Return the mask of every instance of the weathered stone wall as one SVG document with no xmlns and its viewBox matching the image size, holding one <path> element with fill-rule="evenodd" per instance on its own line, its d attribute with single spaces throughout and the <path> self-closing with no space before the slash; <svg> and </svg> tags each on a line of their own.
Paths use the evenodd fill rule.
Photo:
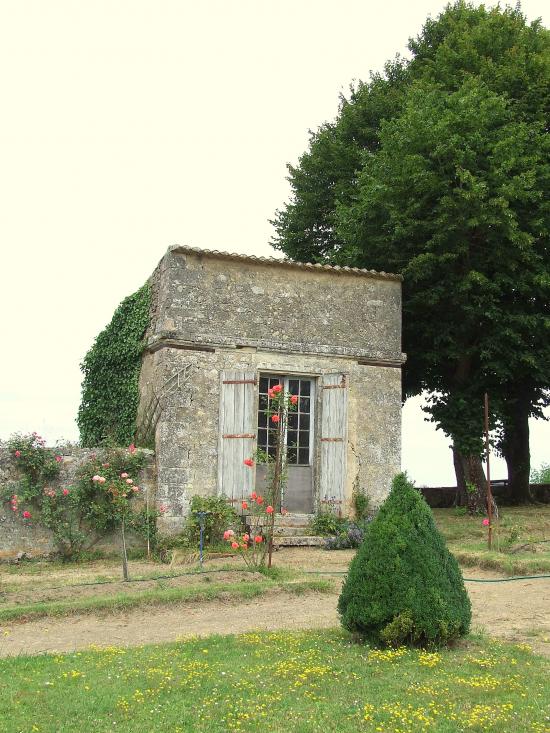
<svg viewBox="0 0 550 733">
<path fill-rule="evenodd" d="M 0 502 L 0 560 L 8 560 L 24 554 L 29 557 L 46 556 L 57 551 L 52 533 L 34 520 L 23 520 L 20 512 L 14 514 L 8 502 Z M 60 466 L 60 476 L 54 481 L 48 483 L 53 487 L 69 487 L 75 481 L 77 470 L 92 457 L 96 449 L 85 449 L 72 445 L 67 446 L 56 446 L 55 451 L 64 458 Z M 17 482 L 19 478 L 16 461 L 9 451 L 7 443 L 0 441 L 0 487 L 2 491 L 6 488 L 10 495 L 17 492 Z M 139 475 L 139 484 L 142 492 L 140 496 L 145 500 L 148 492 L 152 506 L 156 499 L 156 469 L 154 457 L 151 451 L 146 468 Z M 94 549 L 109 551 L 115 550 L 118 540 L 112 537 L 105 537 L 94 545 Z"/>
<path fill-rule="evenodd" d="M 153 275 L 156 296 L 148 339 L 149 349 L 144 357 L 140 381 L 140 421 L 153 394 L 161 397 L 162 413 L 155 433 L 158 470 L 158 500 L 169 507 L 161 522 L 166 532 L 180 528 L 193 494 L 210 495 L 217 492 L 220 385 L 220 372 L 228 370 L 310 375 L 314 380 L 331 373 L 345 373 L 349 385 L 348 406 L 347 461 L 345 497 L 348 509 L 354 486 L 366 491 L 375 507 L 386 497 L 391 480 L 400 467 L 401 393 L 401 283 L 395 278 L 271 263 L 192 252 L 184 248 L 170 250 Z M 318 445 L 313 468 L 320 457 Z M 318 404 L 321 390 L 316 391 Z"/>
</svg>

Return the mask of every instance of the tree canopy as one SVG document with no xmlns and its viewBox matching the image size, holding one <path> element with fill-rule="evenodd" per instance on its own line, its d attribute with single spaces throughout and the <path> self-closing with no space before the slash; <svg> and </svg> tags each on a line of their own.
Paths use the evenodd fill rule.
<svg viewBox="0 0 550 733">
<path fill-rule="evenodd" d="M 540 415 L 550 384 L 549 142 L 547 125 L 550 106 L 550 33 L 537 21 L 529 25 L 519 8 L 503 10 L 457 2 L 424 26 L 419 36 L 409 42 L 411 60 L 396 59 L 341 101 L 338 119 L 318 129 L 296 167 L 289 167 L 293 198 L 275 217 L 275 246 L 294 258 L 388 270 L 403 273 L 404 349 L 408 355 L 404 385 L 408 396 L 426 390 L 432 393 L 429 413 L 464 455 L 481 454 L 482 394 L 487 389 L 502 429 L 500 447 L 507 458 L 525 461 L 525 445 L 517 458 L 517 440 L 525 442 L 525 430 L 517 432 L 518 420 L 524 428 L 529 415 Z M 529 467 L 520 474 L 528 484 Z"/>
</svg>

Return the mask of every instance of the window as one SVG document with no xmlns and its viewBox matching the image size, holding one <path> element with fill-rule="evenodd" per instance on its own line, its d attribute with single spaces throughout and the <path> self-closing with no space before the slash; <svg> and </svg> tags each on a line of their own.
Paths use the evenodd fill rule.
<svg viewBox="0 0 550 733">
<path fill-rule="evenodd" d="M 303 377 L 272 375 L 261 375 L 259 386 L 259 400 L 257 446 L 269 456 L 274 456 L 276 429 L 268 418 L 267 412 L 270 402 L 268 390 L 279 383 L 286 391 L 299 397 L 296 410 L 289 413 L 285 440 L 287 465 L 307 466 L 311 465 L 313 438 L 313 379 Z"/>
</svg>

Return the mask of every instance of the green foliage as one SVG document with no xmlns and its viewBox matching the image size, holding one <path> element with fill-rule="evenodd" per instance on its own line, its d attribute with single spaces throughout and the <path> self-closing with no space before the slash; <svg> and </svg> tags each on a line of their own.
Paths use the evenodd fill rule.
<svg viewBox="0 0 550 733">
<path fill-rule="evenodd" d="M 363 491 L 355 487 L 352 497 L 352 501 L 356 519 L 360 521 L 367 519 L 368 515 L 369 505 L 369 499 L 367 494 Z"/>
<path fill-rule="evenodd" d="M 92 347 L 87 353 L 81 366 L 84 376 L 82 387 L 82 398 L 77 420 L 80 431 L 82 446 L 96 446 L 106 442 L 116 445 L 127 445 L 134 440 L 136 416 L 139 398 L 138 387 L 144 336 L 149 323 L 150 285 L 146 284 L 136 292 L 123 300 L 115 312 L 110 323 L 97 337 Z"/>
<path fill-rule="evenodd" d="M 204 541 L 206 545 L 214 545 L 223 542 L 223 534 L 226 529 L 238 523 L 239 519 L 236 512 L 224 496 L 202 496 L 196 495 L 191 498 L 190 511 L 187 522 L 186 534 L 188 538 L 188 546 L 199 546 L 200 527 L 198 518 L 193 512 L 209 512 L 205 519 Z"/>
<path fill-rule="evenodd" d="M 434 523 L 431 511 L 420 494 L 402 473 L 393 480 L 391 493 L 370 525 L 363 542 L 351 564 L 338 604 L 344 627 L 376 642 L 400 644 L 404 642 L 422 645 L 442 645 L 468 632 L 471 616 L 470 604 L 457 563 L 447 548 Z"/>
<path fill-rule="evenodd" d="M 429 415 L 464 455 L 479 456 L 482 450 L 483 392 L 490 392 L 492 408 L 502 426 L 501 446 L 510 462 L 513 455 L 505 439 L 525 442 L 529 438 L 513 433 L 519 417 L 538 416 L 549 400 L 550 370 L 550 272 L 549 267 L 550 205 L 547 193 L 550 183 L 550 140 L 546 130 L 550 96 L 550 33 L 538 22 L 528 24 L 519 7 L 490 9 L 459 0 L 446 8 L 438 18 L 427 20 L 418 38 L 410 40 L 411 61 L 395 60 L 367 83 L 360 83 L 341 104 L 336 122 L 321 126 L 296 167 L 290 167 L 291 201 L 275 216 L 276 246 L 294 259 L 367 267 L 403 274 L 403 350 L 409 355 L 404 370 L 404 393 L 432 392 Z"/>
<path fill-rule="evenodd" d="M 546 463 L 542 463 L 538 469 L 534 469 L 532 470 L 530 479 L 532 483 L 550 483 L 550 464 Z"/>
<path fill-rule="evenodd" d="M 343 530 L 346 523 L 345 519 L 338 516 L 330 510 L 322 509 L 315 514 L 310 521 L 309 526 L 310 529 L 314 535 L 323 536 L 332 536 L 336 535 Z"/>
</svg>

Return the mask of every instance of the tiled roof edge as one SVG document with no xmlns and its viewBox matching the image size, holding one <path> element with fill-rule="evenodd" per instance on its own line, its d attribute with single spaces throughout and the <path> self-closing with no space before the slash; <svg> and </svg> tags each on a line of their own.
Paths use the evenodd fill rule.
<svg viewBox="0 0 550 733">
<path fill-rule="evenodd" d="M 354 267 L 308 263 L 304 263 L 291 260 L 285 258 L 265 257 L 236 253 L 232 253 L 215 250 L 209 250 L 183 245 L 174 245 L 168 248 L 168 252 L 179 253 L 183 254 L 187 253 L 227 259 L 231 259 L 246 262 L 256 262 L 264 264 L 298 268 L 313 271 L 325 271 L 337 274 L 345 274 L 380 279 L 391 280 L 400 282 L 404 279 L 401 275 Z"/>
</svg>

